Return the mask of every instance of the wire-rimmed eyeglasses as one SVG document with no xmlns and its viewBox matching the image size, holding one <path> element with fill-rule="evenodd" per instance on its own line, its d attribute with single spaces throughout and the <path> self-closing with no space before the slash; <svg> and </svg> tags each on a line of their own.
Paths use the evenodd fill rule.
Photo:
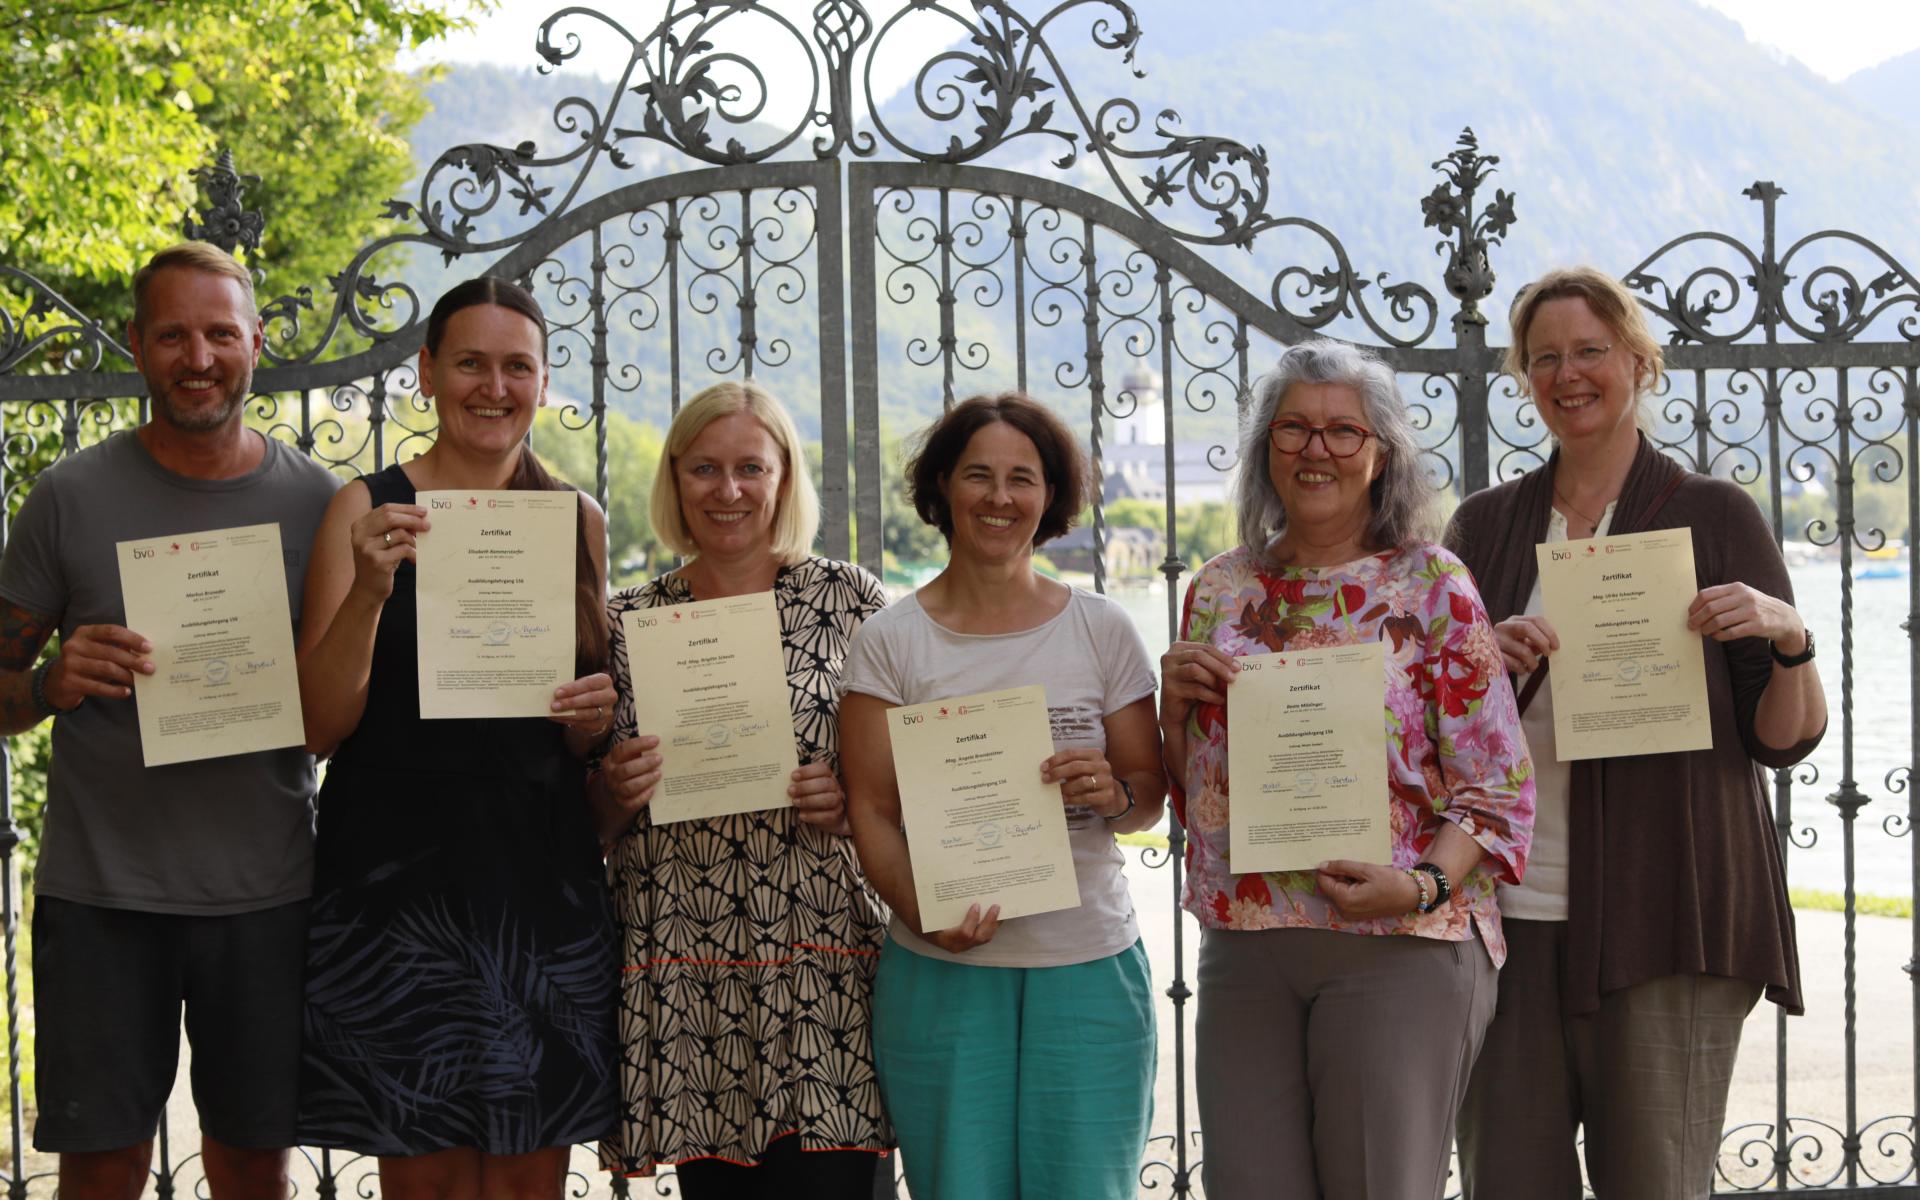
<svg viewBox="0 0 1920 1200">
<path fill-rule="evenodd" d="M 1290 454 L 1303 452 L 1315 435 L 1319 436 L 1326 453 L 1333 458 L 1347 458 L 1357 454 L 1369 439 L 1376 436 L 1373 431 L 1349 422 L 1337 422 L 1324 426 L 1310 425 L 1301 421 L 1283 418 L 1269 425 L 1269 439 L 1275 450 Z"/>
<path fill-rule="evenodd" d="M 1555 351 L 1547 351 L 1530 356 L 1527 368 L 1529 376 L 1539 378 L 1550 378 L 1558 373 L 1563 364 L 1570 364 L 1577 369 L 1584 372 L 1599 366 L 1605 359 L 1614 345 L 1610 344 L 1590 344 L 1577 347 L 1563 354 Z"/>
</svg>

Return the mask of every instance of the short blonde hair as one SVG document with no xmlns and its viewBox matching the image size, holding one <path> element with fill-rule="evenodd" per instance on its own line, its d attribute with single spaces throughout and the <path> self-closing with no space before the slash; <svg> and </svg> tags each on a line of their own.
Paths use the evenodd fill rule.
<svg viewBox="0 0 1920 1200">
<path fill-rule="evenodd" d="M 1514 379 L 1522 396 L 1530 396 L 1529 356 L 1526 347 L 1527 333 L 1541 306 L 1551 300 L 1572 297 L 1581 298 L 1614 335 L 1620 348 L 1634 355 L 1641 365 L 1636 374 L 1637 395 L 1643 396 L 1661 387 L 1664 369 L 1663 352 L 1645 319 L 1641 305 L 1622 283 L 1609 274 L 1587 265 L 1555 269 L 1522 289 L 1513 302 L 1510 312 L 1511 341 L 1503 366 Z"/>
<path fill-rule="evenodd" d="M 751 382 L 726 381 L 706 388 L 689 400 L 675 416 L 668 430 L 662 460 L 655 475 L 650 502 L 650 518 L 656 535 L 667 547 L 685 558 L 699 553 L 683 516 L 676 464 L 706 426 L 723 417 L 744 412 L 756 418 L 767 431 L 782 453 L 782 480 L 771 531 L 773 556 L 784 565 L 795 565 L 809 555 L 819 527 L 819 500 L 808 470 L 797 428 L 784 406 L 768 392 Z"/>
<path fill-rule="evenodd" d="M 133 277 L 133 286 L 135 307 L 132 324 L 135 329 L 143 328 L 146 316 L 146 296 L 152 280 L 160 271 L 172 268 L 195 270 L 232 279 L 240 285 L 245 295 L 249 311 L 257 311 L 252 278 L 247 269 L 230 254 L 216 246 L 203 242 L 182 242 L 157 252 Z"/>
</svg>

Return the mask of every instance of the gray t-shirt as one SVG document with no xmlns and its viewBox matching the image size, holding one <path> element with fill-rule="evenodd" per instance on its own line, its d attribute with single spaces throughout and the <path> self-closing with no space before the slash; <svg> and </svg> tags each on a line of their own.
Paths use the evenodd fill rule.
<svg viewBox="0 0 1920 1200">
<path fill-rule="evenodd" d="M 1142 640 L 1124 610 L 1111 599 L 1075 588 L 1063 612 L 1035 628 L 1010 634 L 974 635 L 957 633 L 934 622 L 912 595 L 869 617 L 856 633 L 842 674 L 841 693 L 860 692 L 897 706 L 1034 684 L 1045 686 L 1055 748 L 1106 747 L 1104 719 L 1154 691 L 1156 677 Z M 951 954 L 909 931 L 896 915 L 889 934 L 906 949 L 931 957 L 980 966 L 1041 967 L 1090 962 L 1119 953 L 1138 939 L 1137 925 L 1111 826 L 1087 808 L 1068 808 L 1068 823 L 1081 907 L 1002 921 L 992 941 L 961 955 Z"/>
<path fill-rule="evenodd" d="M 99 906 L 169 913 L 216 915 L 265 909 L 309 896 L 312 868 L 314 769 L 312 757 L 299 747 L 148 768 L 143 765 L 135 701 L 92 698 L 54 720 L 48 802 L 35 885 L 36 893 Z M 0 563 L 0 597 L 29 612 L 55 619 L 63 637 L 86 624 L 126 624 L 115 543 L 277 521 L 280 529 L 291 609 L 297 628 L 307 555 L 338 478 L 272 438 L 261 466 L 243 477 L 203 481 L 175 475 L 156 462 L 134 432 L 122 432 L 47 469 L 26 497 Z"/>
</svg>

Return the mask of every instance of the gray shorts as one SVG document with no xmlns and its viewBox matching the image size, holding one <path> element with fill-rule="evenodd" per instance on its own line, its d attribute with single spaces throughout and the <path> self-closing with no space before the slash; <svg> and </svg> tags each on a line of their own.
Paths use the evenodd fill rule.
<svg viewBox="0 0 1920 1200">
<path fill-rule="evenodd" d="M 114 909 L 42 896 L 36 898 L 32 924 L 37 1120 L 33 1143 L 40 1151 L 76 1153 L 115 1150 L 147 1141 L 156 1131 L 176 1076 L 183 1005 L 191 1050 L 191 1082 L 203 1134 L 238 1149 L 275 1149 L 294 1143 L 308 901 L 236 915 L 193 916 Z"/>
</svg>

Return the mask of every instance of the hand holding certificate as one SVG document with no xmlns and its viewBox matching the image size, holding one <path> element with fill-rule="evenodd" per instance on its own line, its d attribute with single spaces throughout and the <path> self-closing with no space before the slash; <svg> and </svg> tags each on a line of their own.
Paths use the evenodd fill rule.
<svg viewBox="0 0 1920 1200">
<path fill-rule="evenodd" d="M 1031 686 L 890 709 L 886 715 L 922 929 L 930 932 L 960 926 L 972 904 L 999 905 L 1001 920 L 1079 906 L 1079 895 L 1060 787 L 1042 782 L 1039 768 L 1054 752 L 1044 687 Z"/>
<path fill-rule="evenodd" d="M 1561 642 L 1547 677 L 1552 685 L 1556 748 L 1560 761 L 1693 750 L 1712 746 L 1701 637 L 1688 628 L 1688 607 L 1697 592 L 1691 531 L 1679 529 L 1540 545 L 1537 550 L 1544 613 Z"/>
<path fill-rule="evenodd" d="M 633 678 L 647 683 L 633 688 L 636 729 L 660 737 L 661 781 L 650 804 L 651 820 L 659 824 L 791 806 L 787 786 L 798 764 L 785 663 L 774 596 L 768 592 L 626 612 L 622 621 Z"/>
<path fill-rule="evenodd" d="M 278 524 L 265 524 L 182 536 L 121 542 L 116 547 L 128 626 L 151 641 L 154 675 L 133 674 L 144 765 L 148 767 L 305 744 L 284 562 Z"/>
<path fill-rule="evenodd" d="M 422 718 L 551 717 L 555 688 L 573 679 L 575 655 L 575 553 L 579 500 L 572 491 L 422 491 L 417 501 L 427 509 L 433 527 L 417 539 L 417 614 L 420 708 Z"/>
<path fill-rule="evenodd" d="M 1309 870 L 1334 858 L 1386 864 L 1391 854 L 1384 712 L 1385 660 L 1382 642 L 1343 647 L 1240 657 L 1228 704 L 1229 856 L 1234 873 Z"/>
</svg>

